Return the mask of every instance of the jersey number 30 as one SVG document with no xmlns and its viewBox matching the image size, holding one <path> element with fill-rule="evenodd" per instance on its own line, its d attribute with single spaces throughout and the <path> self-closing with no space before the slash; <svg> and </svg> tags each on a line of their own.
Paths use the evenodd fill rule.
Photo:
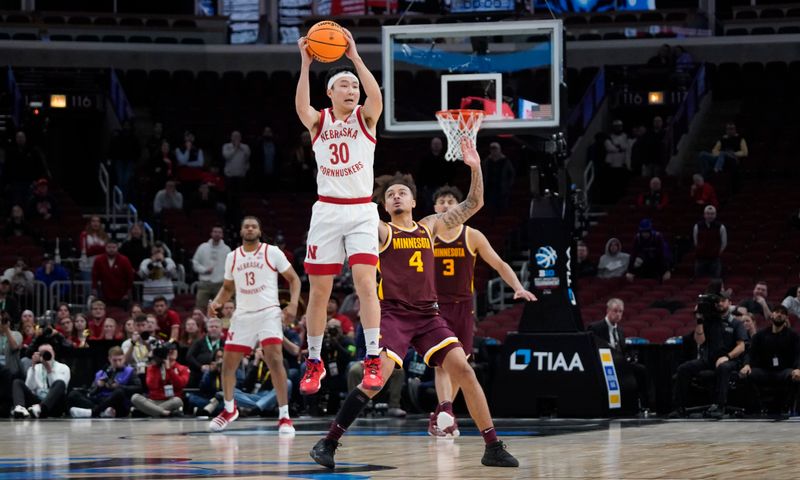
<svg viewBox="0 0 800 480">
<path fill-rule="evenodd" d="M 340 163 L 344 164 L 348 163 L 349 159 L 349 147 L 347 143 L 341 143 L 339 144 L 330 144 L 329 148 L 331 152 L 331 159 L 330 164 L 335 165 Z"/>
</svg>

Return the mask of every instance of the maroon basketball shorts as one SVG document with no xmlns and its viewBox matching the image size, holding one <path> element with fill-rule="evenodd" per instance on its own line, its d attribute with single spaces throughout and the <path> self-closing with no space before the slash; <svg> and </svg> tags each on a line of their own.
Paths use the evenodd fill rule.
<svg viewBox="0 0 800 480">
<path fill-rule="evenodd" d="M 430 366 L 440 366 L 446 355 L 449 351 L 461 345 L 458 339 L 440 315 L 434 310 L 427 312 L 413 310 L 401 305 L 383 301 L 381 305 L 381 331 L 380 346 L 386 351 L 387 355 L 401 367 L 409 346 L 413 347 L 423 357 L 426 364 Z"/>
<path fill-rule="evenodd" d="M 447 325 L 457 337 L 462 345 L 468 357 L 473 353 L 474 319 L 473 301 L 471 299 L 463 301 L 450 303 L 439 303 L 439 312 L 441 317 L 445 320 Z"/>
</svg>

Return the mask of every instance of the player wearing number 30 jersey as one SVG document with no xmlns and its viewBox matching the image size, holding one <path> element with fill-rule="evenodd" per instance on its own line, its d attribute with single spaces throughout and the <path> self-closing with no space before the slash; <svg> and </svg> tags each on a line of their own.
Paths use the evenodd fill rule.
<svg viewBox="0 0 800 480">
<path fill-rule="evenodd" d="M 379 352 L 379 335 L 380 311 L 376 291 L 376 267 L 378 260 L 378 207 L 371 201 L 374 179 L 373 169 L 376 125 L 382 112 L 382 97 L 379 85 L 358 54 L 355 41 L 349 31 L 344 29 L 348 44 L 345 54 L 353 63 L 355 70 L 343 67 L 332 69 L 325 80 L 326 93 L 332 105 L 319 111 L 310 105 L 309 70 L 312 61 L 305 36 L 298 41 L 302 61 L 295 99 L 297 115 L 310 133 L 317 166 L 318 202 L 314 203 L 307 241 L 307 250 L 304 267 L 309 276 L 310 290 L 307 310 L 309 355 L 306 365 L 306 372 L 300 382 L 300 392 L 306 395 L 316 393 L 326 373 L 320 357 L 327 315 L 326 310 L 332 289 L 334 276 L 340 272 L 346 260 L 351 265 L 355 289 L 361 304 L 360 316 L 364 329 L 367 357 L 364 363 L 363 387 L 378 391 L 382 386 Z M 361 86 L 367 95 L 363 105 L 359 105 Z"/>
</svg>

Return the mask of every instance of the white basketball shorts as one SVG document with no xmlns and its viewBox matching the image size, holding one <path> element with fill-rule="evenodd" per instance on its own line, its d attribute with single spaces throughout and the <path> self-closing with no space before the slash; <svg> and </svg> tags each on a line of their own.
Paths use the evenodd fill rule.
<svg viewBox="0 0 800 480">
<path fill-rule="evenodd" d="M 248 355 L 254 347 L 259 345 L 282 344 L 283 338 L 282 313 L 281 309 L 277 307 L 269 307 L 263 310 L 252 312 L 234 312 L 224 350 L 239 352 Z"/>
<path fill-rule="evenodd" d="M 357 264 L 378 265 L 378 232 L 379 218 L 376 204 L 370 201 L 356 204 L 332 203 L 330 202 L 345 202 L 346 200 L 326 199 L 315 203 L 312 209 L 312 216 L 307 241 L 307 253 L 304 264 L 305 272 L 312 275 L 339 275 L 346 258 L 351 266 Z"/>
</svg>

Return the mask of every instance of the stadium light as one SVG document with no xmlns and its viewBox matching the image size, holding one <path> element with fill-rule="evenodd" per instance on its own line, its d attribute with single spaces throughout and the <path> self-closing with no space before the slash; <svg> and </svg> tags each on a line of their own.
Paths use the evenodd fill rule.
<svg viewBox="0 0 800 480">
<path fill-rule="evenodd" d="M 66 95 L 57 95 L 55 94 L 50 96 L 50 108 L 66 108 L 67 104 Z"/>
<path fill-rule="evenodd" d="M 664 93 L 665 92 L 661 91 L 648 92 L 648 105 L 662 105 L 664 102 Z"/>
</svg>

